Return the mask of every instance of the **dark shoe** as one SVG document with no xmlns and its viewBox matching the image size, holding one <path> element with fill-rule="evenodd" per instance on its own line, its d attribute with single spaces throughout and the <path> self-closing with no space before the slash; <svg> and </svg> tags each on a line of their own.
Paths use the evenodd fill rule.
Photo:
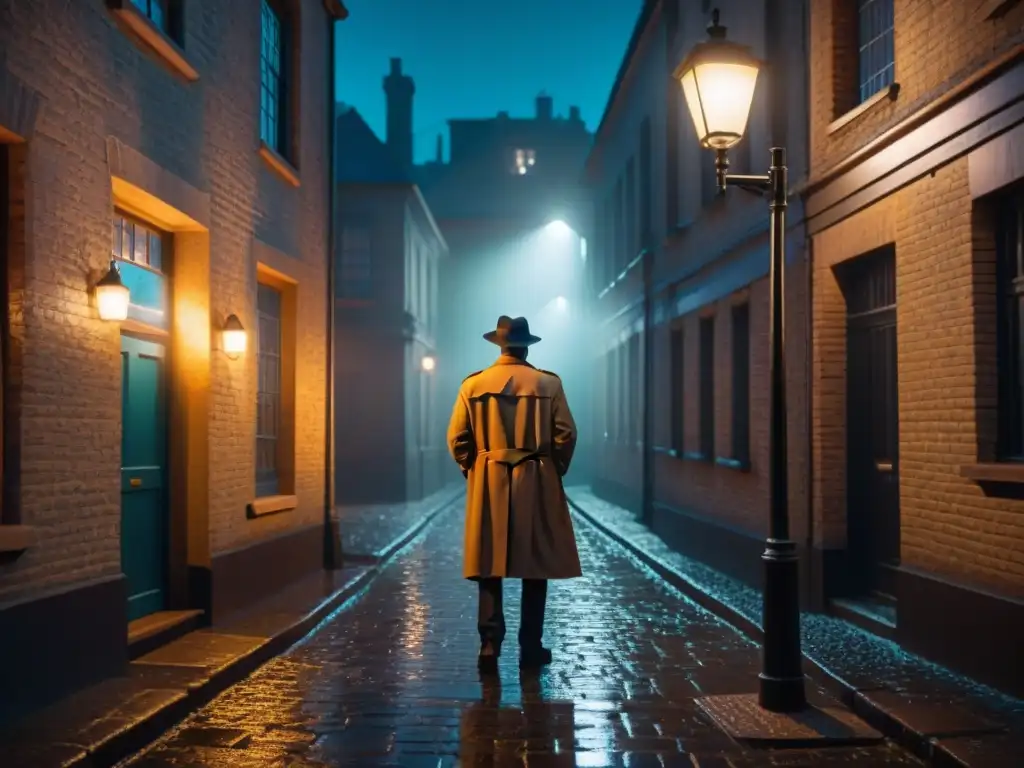
<svg viewBox="0 0 1024 768">
<path fill-rule="evenodd" d="M 482 647 L 478 657 L 478 668 L 481 673 L 492 674 L 498 672 L 498 661 L 500 657 L 500 644 L 494 645 L 487 643 Z"/>
<path fill-rule="evenodd" d="M 534 648 L 520 650 L 520 667 L 538 667 L 547 665 L 552 662 L 552 653 L 550 649 L 541 646 Z"/>
</svg>

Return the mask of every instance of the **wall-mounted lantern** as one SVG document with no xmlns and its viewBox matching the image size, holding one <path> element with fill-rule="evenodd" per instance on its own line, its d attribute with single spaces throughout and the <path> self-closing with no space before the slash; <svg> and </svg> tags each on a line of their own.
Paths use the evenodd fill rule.
<svg viewBox="0 0 1024 768">
<path fill-rule="evenodd" d="M 426 372 L 430 372 L 434 371 L 436 365 L 436 361 L 434 357 L 427 355 L 429 356 L 424 356 L 421 360 L 421 364 L 422 370 Z"/>
<path fill-rule="evenodd" d="M 246 351 L 247 343 L 247 334 L 237 315 L 231 313 L 226 319 L 222 331 L 222 345 L 224 353 L 231 359 L 236 359 Z"/>
<path fill-rule="evenodd" d="M 101 319 L 107 321 L 123 321 L 127 319 L 128 313 L 130 292 L 122 281 L 116 260 L 111 260 L 108 271 L 95 285 L 98 312 Z"/>
</svg>

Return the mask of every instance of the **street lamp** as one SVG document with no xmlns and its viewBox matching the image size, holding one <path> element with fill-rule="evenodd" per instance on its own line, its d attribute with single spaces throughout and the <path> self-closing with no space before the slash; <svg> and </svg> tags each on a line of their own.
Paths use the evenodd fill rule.
<svg viewBox="0 0 1024 768">
<path fill-rule="evenodd" d="M 673 74 L 680 82 L 701 146 L 714 151 L 718 192 L 723 194 L 729 184 L 768 198 L 770 215 L 770 238 L 769 371 L 771 400 L 769 438 L 770 525 L 764 554 L 763 631 L 764 637 L 758 701 L 763 708 L 776 712 L 795 712 L 806 706 L 800 639 L 800 620 L 797 549 L 789 530 L 788 503 L 785 341 L 783 310 L 785 247 L 785 216 L 788 192 L 784 148 L 770 149 L 771 162 L 768 175 L 729 175 L 727 150 L 739 142 L 745 132 L 760 64 L 747 47 L 725 40 L 726 28 L 719 24 L 719 11 L 715 9 L 708 29 L 709 39 L 697 45 Z"/>
</svg>

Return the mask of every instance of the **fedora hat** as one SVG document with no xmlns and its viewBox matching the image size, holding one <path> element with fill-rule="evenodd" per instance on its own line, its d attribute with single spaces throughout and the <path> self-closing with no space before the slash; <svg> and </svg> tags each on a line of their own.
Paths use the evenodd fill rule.
<svg viewBox="0 0 1024 768">
<path fill-rule="evenodd" d="M 531 334 L 528 322 L 525 317 L 512 318 L 503 314 L 497 319 L 496 329 L 483 334 L 484 339 L 502 347 L 526 347 L 541 341 L 541 338 Z"/>
</svg>

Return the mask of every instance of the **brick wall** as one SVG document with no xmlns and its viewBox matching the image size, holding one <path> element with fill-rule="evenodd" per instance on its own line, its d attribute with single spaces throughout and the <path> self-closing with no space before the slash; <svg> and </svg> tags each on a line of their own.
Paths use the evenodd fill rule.
<svg viewBox="0 0 1024 768">
<path fill-rule="evenodd" d="M 298 482 L 301 508 L 293 512 L 250 522 L 244 508 L 254 495 L 255 356 L 232 362 L 213 352 L 209 412 L 209 533 L 214 551 L 242 545 L 284 528 L 320 520 L 323 482 L 324 303 L 321 292 L 327 233 L 325 75 L 328 63 L 326 14 L 318 0 L 301 0 L 301 186 L 296 190 L 270 171 L 257 154 L 259 91 L 259 14 L 257 1 L 189 3 L 184 53 L 201 77 L 186 84 L 119 28 L 100 0 L 68 4 L 62 0 L 40 0 L 30 3 L 0 1 L 0 41 L 9 71 L 46 98 L 30 143 L 13 151 L 24 170 L 25 218 L 12 224 L 24 227 L 27 243 L 23 272 L 12 292 L 12 335 L 21 342 L 21 520 L 39 530 L 39 543 L 11 565 L 0 567 L 0 598 L 11 598 L 119 572 L 120 369 L 118 327 L 97 320 L 89 289 L 109 258 L 111 181 L 106 152 L 107 138 L 113 136 L 189 186 L 209 194 L 210 314 L 213 323 L 234 311 L 250 331 L 256 328 L 254 237 L 288 255 L 305 290 L 299 336 Z"/>
<path fill-rule="evenodd" d="M 811 93 L 810 105 L 811 131 L 810 163 L 815 175 L 828 169 L 881 133 L 943 94 L 949 88 L 987 63 L 1024 41 L 1024 4 L 1017 4 L 1004 17 L 988 20 L 980 10 L 985 3 L 961 0 L 935 0 L 926 4 L 915 0 L 894 0 L 895 33 L 894 40 L 895 79 L 901 88 L 895 101 L 883 101 L 838 130 L 829 134 L 828 125 L 854 104 L 843 92 L 857 85 L 857 61 L 850 41 L 856 39 L 855 0 L 814 0 L 810 19 Z"/>
<path fill-rule="evenodd" d="M 966 159 L 961 159 L 814 237 L 815 261 L 814 343 L 815 513 L 820 519 L 824 546 L 842 546 L 845 535 L 845 364 L 845 308 L 831 268 L 837 263 L 887 243 L 895 243 L 898 329 L 901 550 L 903 563 L 962 582 L 1020 596 L 1024 575 L 1024 502 L 986 495 L 976 483 L 960 476 L 960 467 L 979 462 L 979 446 L 992 441 L 994 426 L 990 411 L 979 420 L 975 416 L 993 392 L 991 359 L 993 348 L 991 315 L 992 241 L 985 209 L 971 204 Z"/>
</svg>

